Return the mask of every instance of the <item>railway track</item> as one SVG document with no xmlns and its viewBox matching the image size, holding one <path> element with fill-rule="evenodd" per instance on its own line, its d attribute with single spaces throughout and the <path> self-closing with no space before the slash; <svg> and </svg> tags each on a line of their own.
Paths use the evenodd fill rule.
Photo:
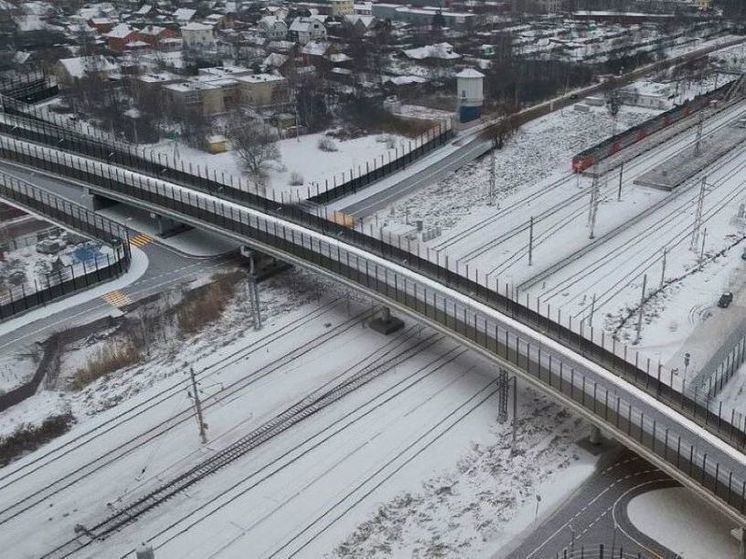
<svg viewBox="0 0 746 559">
<path fill-rule="evenodd" d="M 575 254 L 587 252 L 594 247 L 611 238 L 617 233 L 621 232 L 630 225 L 645 218 L 650 213 L 664 206 L 672 197 L 667 197 L 631 220 L 620 224 L 612 231 L 593 241 L 566 258 L 525 281 L 517 287 L 519 291 L 524 291 L 572 262 Z M 553 224 L 545 230 L 535 234 L 533 247 L 534 249 L 550 239 L 552 235 L 572 223 L 587 212 L 588 206 L 584 203 L 579 205 L 568 215 Z M 505 272 L 527 255 L 529 246 L 527 242 L 514 251 L 511 255 L 488 271 L 488 276 Z M 730 124 L 731 118 L 708 131 L 708 136 Z M 604 190 L 603 186 L 601 192 L 602 196 L 607 196 L 615 190 L 614 185 L 608 185 Z M 635 166 L 641 165 L 645 160 L 635 160 Z M 685 147 L 692 145 L 696 140 L 692 140 L 684 144 Z M 649 154 L 641 157 L 651 157 L 655 154 Z"/>
<path fill-rule="evenodd" d="M 618 275 L 619 267 L 629 267 L 630 261 L 629 252 L 647 241 L 651 235 L 659 236 L 666 233 L 670 235 L 664 243 L 657 243 L 655 247 L 665 246 L 670 250 L 688 239 L 691 233 L 688 222 L 681 227 L 680 215 L 695 203 L 696 196 L 686 200 L 672 209 L 649 229 L 644 236 L 637 236 L 625 241 L 618 247 L 598 257 L 581 271 L 571 275 L 560 283 L 538 294 L 543 303 L 548 303 L 571 287 L 586 279 L 593 277 L 595 286 L 604 278 Z M 627 286 L 660 260 L 660 254 L 657 250 L 647 255 L 643 254 L 644 258 L 607 289 L 598 295 L 595 303 L 582 304 L 582 308 L 572 318 L 586 319 L 592 306 L 598 308 L 607 303 Z M 741 196 L 746 188 L 746 183 L 742 183 L 727 192 L 705 210 L 703 217 L 705 223 Z M 721 185 L 740 173 L 746 167 L 746 163 L 739 165 L 715 184 Z M 624 260 L 616 268 L 608 272 L 599 279 L 597 272 L 615 260 Z M 554 307 L 559 308 L 574 301 L 577 296 Z"/>
<path fill-rule="evenodd" d="M 626 231 L 631 227 L 643 221 L 659 210 L 692 192 L 694 182 L 689 180 L 689 184 L 677 188 L 673 193 L 657 202 L 632 218 L 600 236 L 577 251 L 517 286 L 519 292 L 528 290 L 539 283 L 560 270 L 572 264 L 590 252 Z M 728 155 L 726 163 L 741 155 L 736 153 Z M 676 207 L 681 211 L 687 204 Z"/>
<path fill-rule="evenodd" d="M 102 540 L 206 477 L 222 469 L 254 449 L 289 429 L 296 424 L 326 408 L 350 393 L 358 389 L 392 368 L 433 345 L 444 338 L 440 335 L 433 334 L 410 345 L 405 338 L 410 332 L 400 334 L 396 345 L 352 375 L 333 386 L 317 390 L 288 408 L 267 422 L 188 470 L 146 494 L 130 502 L 118 511 L 92 527 L 83 531 L 81 536 L 71 539 L 42 557 L 57 558 L 67 557 L 98 540 Z M 408 346 L 401 350 L 400 346 Z"/>
<path fill-rule="evenodd" d="M 154 544 L 156 549 L 160 549 L 246 494 L 313 451 L 321 447 L 336 436 L 364 419 L 408 391 L 418 386 L 424 381 L 439 372 L 465 354 L 467 350 L 456 346 L 441 353 L 424 365 L 411 372 L 394 384 L 308 437 L 279 456 L 216 496 L 208 502 L 202 504 L 184 517 L 173 522 L 150 537 L 148 541 Z M 270 514 L 287 503 L 280 503 L 277 507 L 247 528 L 247 532 L 255 527 Z M 253 483 L 245 484 L 261 473 L 276 465 L 277 467 Z M 198 513 L 203 513 L 198 517 L 193 519 L 185 525 L 181 524 Z M 132 549 L 120 557 L 124 559 L 136 551 Z M 471 368 L 466 370 L 463 374 L 470 372 Z M 282 462 L 291 456 L 289 460 Z M 422 402 L 428 401 L 429 397 Z"/>
<path fill-rule="evenodd" d="M 566 185 L 575 175 L 571 174 L 557 180 L 544 189 L 535 191 L 493 215 L 478 222 L 468 230 L 457 234 L 443 241 L 434 247 L 436 252 L 452 246 L 466 239 L 470 236 L 521 208 Z M 571 206 L 587 197 L 590 191 L 589 186 L 534 216 L 534 226 L 555 216 L 565 209 L 572 209 L 571 220 L 564 220 L 550 226 L 551 232 L 555 232 L 573 219 L 583 214 L 586 209 L 585 204 L 579 204 L 574 211 Z M 509 230 L 458 257 L 457 262 L 466 263 L 496 248 L 518 235 L 527 232 L 530 226 L 528 220 L 513 227 Z M 648 150 L 640 155 L 627 167 L 629 171 L 644 164 L 658 155 Z M 515 263 L 528 252 L 528 242 L 509 257 L 509 264 Z M 723 127 L 729 125 L 730 119 L 719 124 L 707 131 L 706 136 L 710 136 Z M 489 271 L 488 275 L 502 272 L 510 267 L 502 263 Z M 676 137 L 687 131 L 689 126 L 676 133 L 671 137 Z M 606 189 L 611 193 L 615 186 L 611 185 Z M 696 140 L 689 140 L 686 145 L 691 145 Z M 542 233 L 535 240 L 541 241 Z M 680 143 L 688 140 L 679 140 Z"/>
<path fill-rule="evenodd" d="M 20 500 L 0 510 L 0 526 L 10 520 L 107 465 L 166 433 L 184 421 L 191 420 L 193 414 L 190 408 L 172 416 L 150 429 L 112 449 L 50 483 L 37 489 Z M 65 443 L 58 448 L 27 464 L 30 469 L 19 469 L 1 478 L 5 479 L 21 471 L 21 475 L 2 485 L 1 490 L 48 466 L 132 420 L 181 393 L 187 386 L 187 381 L 180 381 L 145 401 Z M 311 348 L 318 347 L 334 337 L 351 329 L 371 315 L 369 309 L 310 340 L 307 344 L 294 349 L 273 363 L 260 368 L 204 399 L 205 409 L 221 402 L 282 367 L 298 359 Z M 340 298 L 287 324 L 282 330 L 265 336 L 250 346 L 236 351 L 197 373 L 198 379 L 203 380 L 263 349 L 312 322 L 339 304 Z"/>
<path fill-rule="evenodd" d="M 491 398 L 500 390 L 499 379 L 495 379 L 488 383 L 473 394 L 425 432 L 414 441 L 396 454 L 355 486 L 314 519 L 305 527 L 268 556 L 268 559 L 275 558 L 297 540 L 313 528 L 317 524 L 332 514 L 335 509 L 342 505 L 355 494 L 362 492 L 355 500 L 332 518 L 301 545 L 285 556 L 289 558 L 296 556 L 312 542 L 361 502 L 413 460 Z M 385 470 L 400 460 L 416 446 L 420 446 L 416 451 L 394 467 L 392 471 L 385 474 Z M 371 488 L 365 488 L 371 482 L 375 482 Z"/>
</svg>

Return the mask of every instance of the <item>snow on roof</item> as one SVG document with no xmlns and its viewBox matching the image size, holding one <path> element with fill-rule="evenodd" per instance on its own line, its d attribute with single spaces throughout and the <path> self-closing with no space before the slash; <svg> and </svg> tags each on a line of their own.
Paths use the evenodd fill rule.
<svg viewBox="0 0 746 559">
<path fill-rule="evenodd" d="M 192 19 L 196 13 L 196 10 L 187 8 L 178 8 L 173 12 L 174 18 L 178 21 L 188 21 Z"/>
<path fill-rule="evenodd" d="M 192 31 L 212 31 L 213 27 L 202 23 L 196 22 L 191 22 L 187 24 L 182 26 L 181 25 L 182 32 L 183 30 Z"/>
<path fill-rule="evenodd" d="M 436 44 L 413 49 L 404 50 L 404 54 L 409 58 L 417 60 L 423 60 L 428 58 L 447 59 L 457 59 L 461 57 L 459 54 L 453 52 L 453 47 L 448 42 Z"/>
<path fill-rule="evenodd" d="M 272 74 L 261 73 L 263 74 L 256 74 L 244 76 L 240 76 L 236 77 L 236 81 L 248 83 L 257 83 L 279 81 L 285 81 L 284 77 Z"/>
<path fill-rule="evenodd" d="M 148 25 L 138 32 L 145 35 L 150 35 L 157 36 L 161 34 L 162 32 L 166 31 L 166 28 L 152 25 Z"/>
<path fill-rule="evenodd" d="M 266 66 L 270 66 L 276 68 L 280 67 L 288 60 L 288 56 L 278 53 L 271 53 L 264 59 L 263 64 Z"/>
<path fill-rule="evenodd" d="M 113 28 L 110 32 L 106 33 L 105 36 L 109 38 L 118 38 L 122 39 L 126 38 L 135 31 L 127 24 L 121 23 Z"/>
<path fill-rule="evenodd" d="M 370 27 L 375 20 L 375 17 L 371 16 L 359 15 L 353 14 L 349 14 L 344 16 L 345 20 L 353 24 L 361 23 L 366 29 Z"/>
<path fill-rule="evenodd" d="M 383 80 L 384 82 L 388 81 L 396 85 L 406 85 L 418 83 L 426 83 L 428 80 L 422 77 L 411 75 L 405 75 L 407 76 L 384 77 Z"/>
<path fill-rule="evenodd" d="M 47 26 L 40 16 L 35 14 L 30 14 L 28 15 L 24 15 L 14 18 L 14 20 L 19 31 L 26 32 L 36 31 L 45 29 Z"/>
<path fill-rule="evenodd" d="M 352 58 L 346 54 L 342 53 L 335 53 L 328 55 L 328 57 L 327 57 L 331 62 L 336 63 L 344 62 L 352 60 Z"/>
<path fill-rule="evenodd" d="M 315 17 L 296 17 L 293 21 L 289 29 L 290 31 L 295 32 L 309 32 L 311 29 L 313 24 L 316 23 L 323 25 L 323 21 Z"/>
<path fill-rule="evenodd" d="M 329 47 L 329 43 L 318 41 L 311 41 L 304 46 L 302 50 L 303 54 L 320 56 L 325 54 Z"/>
<path fill-rule="evenodd" d="M 472 68 L 466 68 L 456 74 L 456 78 L 484 78 L 484 74 Z"/>
<path fill-rule="evenodd" d="M 148 4 L 144 4 L 141 8 L 134 12 L 137 15 L 146 15 L 150 13 L 150 12 L 153 8 L 153 6 Z"/>
<path fill-rule="evenodd" d="M 117 66 L 102 56 L 97 57 L 78 57 L 74 58 L 60 59 L 59 62 L 64 68 L 67 73 L 70 77 L 75 79 L 84 77 L 89 70 L 94 68 L 99 71 L 106 72 L 110 72 L 116 70 Z"/>
<path fill-rule="evenodd" d="M 126 43 L 125 47 L 129 48 L 141 48 L 148 47 L 151 45 L 143 41 L 137 40 Z"/>
</svg>

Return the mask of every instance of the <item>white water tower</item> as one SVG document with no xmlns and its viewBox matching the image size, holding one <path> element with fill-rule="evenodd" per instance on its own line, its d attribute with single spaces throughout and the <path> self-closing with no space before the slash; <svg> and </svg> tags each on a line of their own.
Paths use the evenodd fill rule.
<svg viewBox="0 0 746 559">
<path fill-rule="evenodd" d="M 477 119 L 481 116 L 481 109 L 484 100 L 483 87 L 484 75 L 480 72 L 472 68 L 468 68 L 463 70 L 456 75 L 457 81 L 457 93 L 459 101 L 459 116 L 462 123 Z"/>
</svg>

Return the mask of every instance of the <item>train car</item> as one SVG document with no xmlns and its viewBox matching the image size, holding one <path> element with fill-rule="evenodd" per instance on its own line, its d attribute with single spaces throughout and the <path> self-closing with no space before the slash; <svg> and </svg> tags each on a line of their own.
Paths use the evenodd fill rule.
<svg viewBox="0 0 746 559">
<path fill-rule="evenodd" d="M 733 82 L 730 82 L 711 92 L 698 96 L 682 105 L 665 112 L 623 132 L 605 140 L 594 146 L 575 155 L 572 160 L 572 168 L 575 173 L 581 173 L 599 162 L 663 129 L 676 123 L 711 104 L 717 102 L 730 88 Z"/>
</svg>

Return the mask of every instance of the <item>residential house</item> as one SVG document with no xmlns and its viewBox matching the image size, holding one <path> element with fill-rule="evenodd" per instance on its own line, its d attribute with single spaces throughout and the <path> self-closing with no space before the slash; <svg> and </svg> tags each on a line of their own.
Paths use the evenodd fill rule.
<svg viewBox="0 0 746 559">
<path fill-rule="evenodd" d="M 104 35 L 107 41 L 108 49 L 114 52 L 121 53 L 126 49 L 128 43 L 132 43 L 138 40 L 137 32 L 127 24 L 122 23 L 116 26 L 110 31 Z"/>
<path fill-rule="evenodd" d="M 77 57 L 58 60 L 53 67 L 53 71 L 58 83 L 62 87 L 70 87 L 83 77 L 97 77 L 103 80 L 109 79 L 118 67 L 103 56 L 91 56 L 87 57 Z"/>
<path fill-rule="evenodd" d="M 100 34 L 104 34 L 109 33 L 113 29 L 114 25 L 114 21 L 109 18 L 103 17 L 96 17 L 88 20 L 87 24 L 94 29 Z"/>
<path fill-rule="evenodd" d="M 283 40 L 287 37 L 288 31 L 288 26 L 283 20 L 276 16 L 264 16 L 259 20 L 258 25 L 263 35 L 270 41 L 276 41 Z"/>
<path fill-rule="evenodd" d="M 180 24 L 184 24 L 189 23 L 193 19 L 196 14 L 196 10 L 188 8 L 179 8 L 174 11 L 173 16 L 175 21 Z"/>
<path fill-rule="evenodd" d="M 148 25 L 137 32 L 138 40 L 144 42 L 152 48 L 160 48 L 161 42 L 167 39 L 177 38 L 177 33 L 171 29 L 163 27 L 151 25 Z"/>
<path fill-rule="evenodd" d="M 212 26 L 195 22 L 191 22 L 180 27 L 183 43 L 185 48 L 204 49 L 214 49 L 216 45 L 215 35 Z"/>
<path fill-rule="evenodd" d="M 289 95 L 288 82 L 284 77 L 270 74 L 253 74 L 255 75 L 240 76 L 235 78 L 238 83 L 239 99 L 242 104 L 254 108 L 260 108 L 287 103 L 289 99 Z"/>
<path fill-rule="evenodd" d="M 311 41 L 321 41 L 325 40 L 327 35 L 325 26 L 318 18 L 312 17 L 297 17 L 292 23 L 289 29 L 291 38 L 304 45 Z"/>
</svg>

